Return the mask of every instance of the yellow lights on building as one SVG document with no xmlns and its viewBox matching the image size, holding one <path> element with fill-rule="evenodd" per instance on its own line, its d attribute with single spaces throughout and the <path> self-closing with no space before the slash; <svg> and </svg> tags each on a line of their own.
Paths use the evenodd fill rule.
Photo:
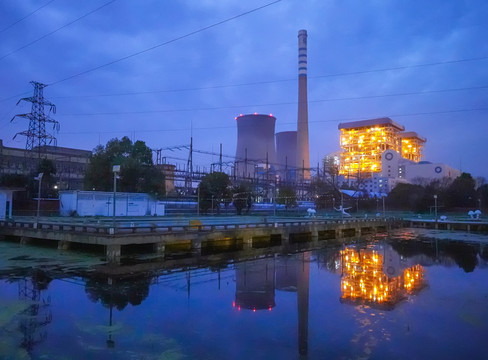
<svg viewBox="0 0 488 360">
<path fill-rule="evenodd" d="M 422 288 L 424 284 L 423 267 L 418 265 L 405 269 L 401 275 L 394 277 L 389 277 L 383 272 L 384 256 L 376 250 L 370 249 L 362 249 L 358 251 L 353 248 L 347 248 L 341 252 L 342 264 L 341 295 L 341 299 L 354 302 L 362 302 L 381 305 L 393 306 L 404 297 L 405 293 L 411 293 Z"/>
<path fill-rule="evenodd" d="M 344 175 L 363 177 L 369 176 L 373 173 L 377 173 L 381 172 L 381 156 L 384 151 L 390 149 L 398 152 L 405 158 L 417 162 L 422 159 L 422 148 L 425 140 L 413 132 L 403 133 L 404 127 L 388 118 L 375 119 L 339 124 L 340 136 L 340 145 L 342 150 L 339 174 Z"/>
<path fill-rule="evenodd" d="M 422 266 L 416 265 L 412 267 L 405 270 L 403 274 L 404 288 L 408 293 L 414 292 L 422 288 L 424 283 L 424 279 L 423 274 L 424 272 Z"/>
<path fill-rule="evenodd" d="M 421 161 L 423 156 L 422 152 L 426 139 L 422 137 L 420 137 L 417 133 L 413 132 L 406 132 L 401 134 L 401 145 L 402 151 L 401 153 L 403 157 L 409 160 L 417 162 Z"/>
</svg>

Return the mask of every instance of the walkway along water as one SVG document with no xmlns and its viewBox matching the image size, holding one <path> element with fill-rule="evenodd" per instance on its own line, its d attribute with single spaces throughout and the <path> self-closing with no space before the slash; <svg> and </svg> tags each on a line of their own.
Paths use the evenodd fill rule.
<svg viewBox="0 0 488 360">
<path fill-rule="evenodd" d="M 314 242 L 360 236 L 366 234 L 384 231 L 403 225 L 401 220 L 390 218 L 326 220 L 314 219 L 276 219 L 271 220 L 260 218 L 255 222 L 240 222 L 238 217 L 227 217 L 203 223 L 197 220 L 186 220 L 187 225 L 182 225 L 181 220 L 172 222 L 157 220 L 117 221 L 115 228 L 112 222 L 83 222 L 67 219 L 44 219 L 38 222 L 31 219 L 0 220 L 0 238 L 18 239 L 22 243 L 33 242 L 37 239 L 51 241 L 56 241 L 58 249 L 69 249 L 71 244 L 75 243 L 104 246 L 107 260 L 112 263 L 119 263 L 123 247 L 130 245 L 150 245 L 156 253 L 162 256 L 168 251 L 185 251 L 200 255 L 210 249 L 229 247 L 239 250 L 247 248 L 283 245 L 309 241 Z"/>
</svg>

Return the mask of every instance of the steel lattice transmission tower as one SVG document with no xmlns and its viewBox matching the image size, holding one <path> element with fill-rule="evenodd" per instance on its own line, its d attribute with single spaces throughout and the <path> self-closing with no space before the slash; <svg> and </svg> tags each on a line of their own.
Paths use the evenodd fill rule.
<svg viewBox="0 0 488 360">
<path fill-rule="evenodd" d="M 31 112 L 24 114 L 18 114 L 13 117 L 11 121 L 12 121 L 17 117 L 21 117 L 29 119 L 29 126 L 28 130 L 17 133 L 14 138 L 18 135 L 26 136 L 26 150 L 34 150 L 37 146 L 39 157 L 42 149 L 47 143 L 56 145 L 56 139 L 53 135 L 46 133 L 46 123 L 52 123 L 54 130 L 59 131 L 59 122 L 51 118 L 45 114 L 44 106 L 49 106 L 49 112 L 56 113 L 56 109 L 55 105 L 45 99 L 43 95 L 43 90 L 47 85 L 38 82 L 33 81 L 29 82 L 34 85 L 34 96 L 20 99 L 17 103 L 17 105 L 22 101 L 32 102 Z"/>
</svg>

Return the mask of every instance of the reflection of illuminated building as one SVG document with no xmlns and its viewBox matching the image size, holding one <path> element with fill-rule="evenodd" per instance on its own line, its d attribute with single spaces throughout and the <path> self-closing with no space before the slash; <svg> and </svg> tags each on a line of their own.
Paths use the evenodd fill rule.
<svg viewBox="0 0 488 360">
<path fill-rule="evenodd" d="M 385 252 L 372 249 L 365 249 L 357 250 L 353 248 L 347 248 L 341 252 L 342 260 L 341 301 L 345 302 L 362 303 L 366 303 L 387 308 L 393 308 L 396 303 L 403 299 L 406 293 L 413 293 L 420 290 L 424 285 L 423 268 L 419 265 L 408 267 L 402 271 L 400 268 L 400 263 L 393 261 L 395 257 L 391 251 Z"/>
<path fill-rule="evenodd" d="M 236 290 L 234 306 L 239 309 L 251 309 L 254 311 L 262 309 L 266 309 L 271 310 L 275 305 L 275 284 L 274 275 L 275 271 L 274 258 L 270 259 L 264 259 L 249 263 L 240 263 L 236 264 Z"/>
<path fill-rule="evenodd" d="M 424 273 L 422 265 L 416 265 L 412 267 L 404 270 L 403 277 L 404 275 L 403 283 L 404 289 L 409 293 L 413 293 L 417 292 L 422 289 L 424 285 L 424 280 L 423 275 Z"/>
</svg>

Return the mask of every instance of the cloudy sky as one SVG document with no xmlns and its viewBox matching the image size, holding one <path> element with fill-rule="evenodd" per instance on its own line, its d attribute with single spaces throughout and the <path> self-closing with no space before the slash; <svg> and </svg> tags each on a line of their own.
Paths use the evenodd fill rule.
<svg viewBox="0 0 488 360">
<path fill-rule="evenodd" d="M 268 0 L 84 0 L 0 0 L 0 136 L 5 146 L 25 148 L 25 137 L 13 135 L 28 128 L 28 120 L 21 118 L 10 121 L 15 114 L 30 112 L 30 103 L 16 104 L 19 98 L 33 95 L 32 80 L 47 84 L 44 96 L 57 106 L 57 113 L 51 116 L 60 123 L 57 145 L 90 150 L 114 137 L 126 136 L 144 141 L 153 149 L 188 145 L 193 134 L 195 150 L 218 153 L 221 142 L 224 154 L 235 155 L 237 130 L 235 119 L 236 115 L 257 112 L 277 116 L 276 131 L 295 130 L 297 109 L 297 34 L 300 29 L 308 30 L 308 86 L 311 165 L 315 166 L 328 153 L 339 150 L 338 123 L 386 116 L 427 138 L 425 160 L 444 163 L 477 176 L 488 176 L 488 22 L 488 3 L 484 0 L 408 0 L 388 1 Z M 183 163 L 188 156 L 188 150 L 162 150 L 168 161 Z M 203 168 L 218 159 L 196 154 L 194 161 Z"/>
</svg>

